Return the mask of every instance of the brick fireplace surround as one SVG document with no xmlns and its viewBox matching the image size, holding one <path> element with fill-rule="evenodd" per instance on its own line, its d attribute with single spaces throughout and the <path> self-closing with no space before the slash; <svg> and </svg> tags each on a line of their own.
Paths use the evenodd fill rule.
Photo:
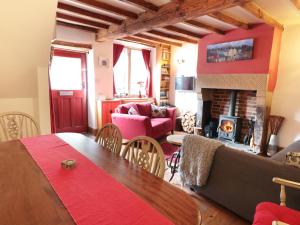
<svg viewBox="0 0 300 225">
<path fill-rule="evenodd" d="M 229 98 L 230 90 L 238 90 L 237 102 L 237 106 L 235 111 L 235 115 L 243 118 L 242 134 L 240 139 L 242 140 L 243 136 L 247 133 L 248 122 L 252 117 L 255 121 L 254 132 L 254 143 L 255 147 L 254 151 L 259 152 L 263 152 L 265 145 L 267 113 L 267 74 L 221 74 L 215 75 L 201 74 L 197 79 L 198 114 L 197 115 L 198 124 L 204 127 L 207 122 L 207 113 L 210 113 L 212 118 L 218 119 L 220 115 L 227 115 L 229 107 Z M 210 109 L 205 108 L 210 104 Z"/>
</svg>

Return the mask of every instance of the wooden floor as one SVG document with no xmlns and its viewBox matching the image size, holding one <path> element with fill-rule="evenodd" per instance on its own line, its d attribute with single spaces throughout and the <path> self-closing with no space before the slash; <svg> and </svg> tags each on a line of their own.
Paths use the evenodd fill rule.
<svg viewBox="0 0 300 225">
<path fill-rule="evenodd" d="M 180 179 L 178 174 L 177 172 L 171 182 L 171 183 L 179 188 L 183 189 L 185 191 L 193 197 L 196 201 L 199 207 L 200 212 L 202 217 L 202 220 L 201 225 L 249 225 L 251 224 L 228 210 L 204 197 L 195 194 L 186 188 L 182 188 L 180 183 Z M 170 169 L 166 169 L 164 180 L 168 181 L 171 175 L 170 173 Z"/>
</svg>

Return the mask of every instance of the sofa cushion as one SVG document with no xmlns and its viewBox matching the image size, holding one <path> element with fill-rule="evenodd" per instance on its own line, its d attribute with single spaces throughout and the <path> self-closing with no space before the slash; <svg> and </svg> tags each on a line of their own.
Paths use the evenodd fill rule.
<svg viewBox="0 0 300 225">
<path fill-rule="evenodd" d="M 128 114 L 129 109 L 132 107 L 138 112 L 139 112 L 137 107 L 135 103 L 125 103 L 127 104 L 122 104 L 117 107 L 115 111 L 116 113 L 127 114 Z"/>
<path fill-rule="evenodd" d="M 165 107 L 160 107 L 152 104 L 151 106 L 152 108 L 152 115 L 151 113 L 152 118 L 163 118 L 167 117 L 167 108 Z"/>
<path fill-rule="evenodd" d="M 172 124 L 172 120 L 169 118 L 151 118 L 152 134 L 152 135 L 154 138 L 159 137 L 165 134 L 171 130 Z"/>
<path fill-rule="evenodd" d="M 300 152 L 288 152 L 286 156 L 286 159 L 285 164 L 293 166 L 300 168 Z"/>
<path fill-rule="evenodd" d="M 281 162 L 285 162 L 286 156 L 288 152 L 300 152 L 300 140 L 297 141 L 291 144 L 287 147 L 279 152 L 272 156 L 271 159 L 274 160 Z"/>
<path fill-rule="evenodd" d="M 150 103 L 140 103 L 136 104 L 137 107 L 140 114 L 140 115 L 144 116 L 151 117 L 152 112 L 151 105 Z"/>
<path fill-rule="evenodd" d="M 140 115 L 138 111 L 133 107 L 132 107 L 128 110 L 128 114 L 131 115 Z"/>
</svg>

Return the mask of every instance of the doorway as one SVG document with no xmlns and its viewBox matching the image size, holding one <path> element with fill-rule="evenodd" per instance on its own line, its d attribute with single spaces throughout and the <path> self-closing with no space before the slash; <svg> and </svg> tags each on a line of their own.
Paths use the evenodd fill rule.
<svg viewBox="0 0 300 225">
<path fill-rule="evenodd" d="M 54 49 L 49 75 L 50 79 L 51 104 L 52 108 L 51 113 L 53 132 L 76 132 L 80 133 L 87 132 L 88 128 L 87 107 L 87 72 L 86 53 L 75 52 L 58 49 Z"/>
</svg>

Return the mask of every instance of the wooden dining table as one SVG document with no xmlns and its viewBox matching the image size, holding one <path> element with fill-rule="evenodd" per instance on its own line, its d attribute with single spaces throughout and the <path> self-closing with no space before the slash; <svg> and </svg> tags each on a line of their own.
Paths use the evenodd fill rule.
<svg viewBox="0 0 300 225">
<path fill-rule="evenodd" d="M 23 144 L 18 140 L 0 143 L 0 225 L 74 225 L 75 223 L 39 167 L 31 157 Z M 122 184 L 175 224 L 190 225 L 195 225 L 199 224 L 199 211 L 195 202 L 190 196 L 180 189 L 149 173 L 131 164 L 126 160 L 113 154 L 100 146 L 91 139 L 81 134 L 69 133 L 55 134 L 78 151 L 99 167 L 103 169 L 117 181 Z"/>
</svg>

